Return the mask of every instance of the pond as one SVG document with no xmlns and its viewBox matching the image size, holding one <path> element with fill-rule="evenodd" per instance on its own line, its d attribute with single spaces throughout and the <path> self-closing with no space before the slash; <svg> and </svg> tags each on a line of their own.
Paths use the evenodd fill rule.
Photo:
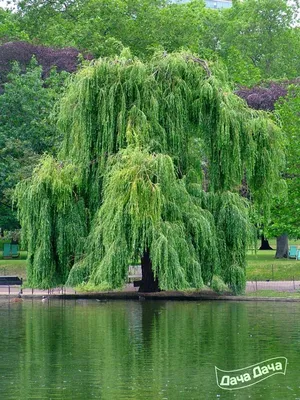
<svg viewBox="0 0 300 400">
<path fill-rule="evenodd" d="M 300 303 L 202 301 L 204 302 L 172 301 L 118 301 L 74 300 L 41 302 L 37 300 L 24 300 L 21 304 L 2 299 L 0 303 L 0 400 L 37 399 L 83 400 L 98 399 L 108 400 L 131 399 L 137 400 L 250 399 L 300 399 Z M 228 391 L 217 386 L 215 367 L 230 371 L 247 367 L 275 357 L 286 357 L 288 361 L 286 373 L 274 375 L 252 386 L 238 390 Z"/>
</svg>

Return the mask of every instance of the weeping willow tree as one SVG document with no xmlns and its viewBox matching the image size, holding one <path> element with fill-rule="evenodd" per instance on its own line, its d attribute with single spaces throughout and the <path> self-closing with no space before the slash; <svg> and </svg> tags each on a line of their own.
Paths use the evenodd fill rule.
<svg viewBox="0 0 300 400">
<path fill-rule="evenodd" d="M 31 286 L 50 287 L 60 283 L 75 285 L 86 282 L 113 288 L 121 287 L 126 280 L 130 262 L 140 259 L 142 267 L 142 291 L 195 288 L 211 283 L 215 276 L 222 280 L 237 293 L 243 291 L 245 283 L 245 254 L 252 232 L 249 216 L 249 201 L 240 196 L 241 184 L 246 184 L 252 200 L 261 207 L 268 207 L 270 193 L 274 192 L 281 158 L 281 132 L 264 112 L 250 110 L 242 100 L 233 94 L 223 71 L 189 54 L 157 55 L 149 64 L 123 58 L 98 60 L 82 70 L 74 76 L 60 105 L 58 125 L 64 137 L 58 161 L 45 156 L 30 179 L 17 185 L 16 196 L 24 238 L 29 248 L 28 279 Z"/>
</svg>

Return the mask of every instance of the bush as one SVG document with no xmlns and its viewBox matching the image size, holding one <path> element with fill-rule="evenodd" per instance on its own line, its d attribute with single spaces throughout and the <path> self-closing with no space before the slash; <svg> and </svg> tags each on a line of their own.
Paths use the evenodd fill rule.
<svg viewBox="0 0 300 400">
<path fill-rule="evenodd" d="M 211 285 L 211 289 L 220 294 L 222 294 L 229 291 L 229 289 L 228 287 L 220 277 L 214 275 L 212 279 Z"/>
</svg>

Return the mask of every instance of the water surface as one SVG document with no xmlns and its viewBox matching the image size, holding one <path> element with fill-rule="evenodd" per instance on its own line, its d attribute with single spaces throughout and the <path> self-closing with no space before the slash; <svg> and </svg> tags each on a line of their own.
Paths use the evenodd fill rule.
<svg viewBox="0 0 300 400">
<path fill-rule="evenodd" d="M 0 400 L 32 399 L 75 400 L 101 399 L 106 400 L 132 399 L 136 400 L 251 399 L 277 400 L 290 399 L 300 399 L 300 303 L 246 302 L 113 301 L 79 300 L 41 302 L 28 300 L 18 304 L 0 299 Z M 264 360 L 281 356 L 288 357 L 287 375 L 275 375 L 253 386 L 230 392 L 221 389 L 216 385 L 215 366 L 225 370 L 232 370 L 246 367 Z"/>
</svg>

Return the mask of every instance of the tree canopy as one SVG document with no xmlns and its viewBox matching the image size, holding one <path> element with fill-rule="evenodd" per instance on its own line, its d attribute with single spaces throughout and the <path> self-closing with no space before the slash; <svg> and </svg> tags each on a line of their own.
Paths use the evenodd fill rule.
<svg viewBox="0 0 300 400">
<path fill-rule="evenodd" d="M 54 105 L 62 93 L 63 83 L 66 78 L 67 73 L 59 74 L 54 70 L 49 72 L 49 76 L 45 81 L 42 77 L 42 66 L 37 65 L 37 61 L 33 58 L 23 73 L 19 64 L 14 61 L 11 72 L 7 75 L 7 81 L 3 86 L 4 93 L 0 97 L 0 169 L 1 173 L 0 192 L 0 202 L 2 206 L 0 212 L 0 227 L 6 229 L 11 229 L 19 225 L 12 209 L 11 194 L 17 182 L 31 175 L 33 169 L 44 152 L 55 153 L 59 137 L 58 132 L 50 117 Z"/>
<path fill-rule="evenodd" d="M 299 78 L 289 81 L 284 80 L 280 82 L 265 82 L 259 86 L 254 87 L 250 89 L 244 88 L 238 91 L 237 94 L 246 100 L 249 106 L 256 109 L 270 110 L 274 112 L 274 118 L 278 119 L 281 125 L 284 135 L 285 153 L 285 162 L 282 168 L 281 174 L 285 182 L 285 190 L 277 192 L 272 200 L 273 204 L 271 211 L 271 215 L 262 216 L 265 235 L 277 237 L 277 247 L 276 258 L 288 257 L 288 236 L 296 239 L 300 237 L 298 210 L 299 210 L 300 185 L 299 172 L 299 165 L 300 155 L 298 143 L 300 139 L 300 119 L 299 115 L 300 95 L 300 91 Z"/>
<path fill-rule="evenodd" d="M 290 2 L 286 0 L 237 0 L 232 2 L 232 8 L 217 10 L 206 8 L 203 0 L 192 0 L 185 2 L 180 2 L 161 0 L 104 0 L 77 0 L 42 2 L 38 0 L 19 0 L 17 4 L 17 20 L 20 27 L 27 35 L 30 41 L 50 46 L 66 47 L 73 46 L 83 51 L 90 51 L 95 57 L 112 56 L 118 54 L 123 47 L 129 47 L 133 55 L 147 60 L 154 52 L 161 48 L 169 52 L 176 51 L 183 48 L 189 51 L 199 53 L 206 58 L 212 59 L 219 58 L 227 65 L 231 79 L 239 85 L 253 86 L 263 79 L 288 77 L 293 78 L 299 76 L 300 54 L 299 46 L 300 30 L 296 22 L 297 2 Z"/>
<path fill-rule="evenodd" d="M 268 207 L 270 193 L 274 191 L 282 158 L 280 129 L 262 112 L 249 109 L 242 99 L 233 94 L 222 68 L 216 64 L 209 65 L 202 59 L 185 52 L 173 54 L 160 53 L 147 63 L 124 57 L 95 61 L 74 76 L 60 104 L 58 127 L 65 137 L 57 160 L 49 156 L 44 157 L 31 178 L 17 184 L 16 197 L 25 241 L 28 246 L 28 285 L 47 287 L 67 282 L 73 285 L 88 281 L 112 288 L 119 287 L 125 282 L 129 263 L 138 258 L 147 259 L 160 289 L 182 289 L 211 283 L 214 276 L 218 276 L 236 292 L 242 292 L 245 282 L 245 254 L 252 230 L 249 220 L 249 203 L 238 194 L 242 183 L 246 179 L 252 201 Z"/>
<path fill-rule="evenodd" d="M 300 72 L 299 68 L 300 52 L 299 42 L 300 38 L 300 32 L 296 22 L 298 9 L 298 2 L 289 2 L 286 0 L 248 0 L 244 1 L 233 1 L 233 7 L 225 11 L 223 22 L 223 32 L 220 38 L 220 52 L 223 58 L 225 59 L 232 77 L 235 82 L 249 86 L 253 86 L 261 79 L 280 78 L 289 77 L 291 78 L 299 76 Z"/>
<path fill-rule="evenodd" d="M 51 47 L 39 46 L 23 41 L 7 42 L 0 46 L 0 84 L 2 84 L 0 91 L 3 92 L 3 84 L 9 79 L 7 75 L 11 72 L 13 63 L 18 62 L 20 68 L 20 72 L 25 73 L 33 57 L 35 58 L 37 63 L 42 67 L 42 78 L 45 79 L 50 75 L 51 71 L 55 68 L 57 72 L 65 71 L 71 73 L 76 71 L 80 63 L 78 49 L 72 48 L 56 49 Z M 91 58 L 87 54 L 85 58 Z"/>
<path fill-rule="evenodd" d="M 300 219 L 299 215 L 300 207 L 300 152 L 298 144 L 300 139 L 300 117 L 299 113 L 300 105 L 300 84 L 295 84 L 290 86 L 286 97 L 279 100 L 276 104 L 276 111 L 279 115 L 283 130 L 285 134 L 286 148 L 286 162 L 285 167 L 282 172 L 287 185 L 287 191 L 286 196 L 276 197 L 272 213 L 271 223 L 268 229 L 271 235 L 278 236 L 286 234 L 293 238 L 300 238 Z"/>
<path fill-rule="evenodd" d="M 28 40 L 29 38 L 27 34 L 20 28 L 20 23 L 19 19 L 16 14 L 4 9 L 0 7 L 0 43 L 7 42 L 13 40 Z"/>
</svg>

